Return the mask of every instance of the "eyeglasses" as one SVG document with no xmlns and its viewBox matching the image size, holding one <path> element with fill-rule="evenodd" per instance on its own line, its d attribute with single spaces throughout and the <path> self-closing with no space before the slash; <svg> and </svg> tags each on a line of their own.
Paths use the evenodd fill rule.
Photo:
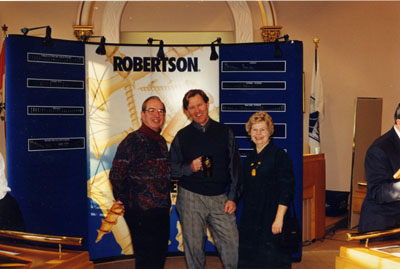
<svg viewBox="0 0 400 269">
<path fill-rule="evenodd" d="M 150 108 L 146 110 L 145 111 L 149 113 L 154 114 L 158 113 L 163 115 L 167 112 L 163 109 L 160 109 Z"/>
</svg>

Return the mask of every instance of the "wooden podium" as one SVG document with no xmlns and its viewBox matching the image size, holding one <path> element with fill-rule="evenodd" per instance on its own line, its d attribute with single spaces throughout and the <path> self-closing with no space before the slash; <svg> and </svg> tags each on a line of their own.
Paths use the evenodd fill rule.
<svg viewBox="0 0 400 269">
<path fill-rule="evenodd" d="M 63 249 L 61 254 L 59 254 L 58 249 L 39 247 L 27 245 L 19 245 L 6 243 L 8 244 L 0 244 L 0 268 L 52 268 L 74 268 L 78 269 L 89 268 L 94 268 L 93 262 L 89 261 L 89 255 L 87 251 L 76 251 Z"/>
<path fill-rule="evenodd" d="M 38 269 L 45 268 L 68 268 L 81 269 L 88 268 L 93 269 L 94 267 L 93 263 L 90 259 L 88 251 L 69 250 L 61 247 L 62 245 L 75 246 L 82 246 L 82 238 L 61 236 L 44 235 L 14 231 L 0 230 L 0 258 L 0 268 L 34 268 Z M 47 245 L 52 244 L 58 245 L 59 248 L 43 247 L 37 243 L 43 243 Z"/>
<path fill-rule="evenodd" d="M 310 238 L 305 238 L 309 240 L 321 238 L 325 235 L 325 159 L 324 154 L 308 154 L 303 156 L 303 222 L 310 223 Z M 309 215 L 305 209 L 310 203 Z M 309 229 L 304 224 L 302 229 Z M 303 231 L 303 235 L 307 234 Z"/>
<path fill-rule="evenodd" d="M 336 261 L 335 266 L 336 269 L 366 269 L 389 268 L 400 268 L 400 257 L 378 251 L 371 249 L 372 248 L 394 245 L 400 244 L 400 242 L 387 241 L 386 243 L 375 243 L 370 245 L 370 248 L 366 248 L 361 245 L 354 247 L 348 247 L 340 246 L 340 256 L 336 257 Z"/>
<path fill-rule="evenodd" d="M 74 268 L 78 269 L 89 268 L 94 268 L 93 262 L 89 261 L 89 255 L 87 251 L 76 251 L 63 249 L 61 254 L 59 254 L 58 249 L 40 247 L 24 245 L 8 244 L 0 244 L 0 268 L 52 268 Z"/>
</svg>

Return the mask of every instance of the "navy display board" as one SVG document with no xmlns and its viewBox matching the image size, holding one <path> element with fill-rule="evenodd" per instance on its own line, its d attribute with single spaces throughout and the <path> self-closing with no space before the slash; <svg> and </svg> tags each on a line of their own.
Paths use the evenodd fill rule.
<svg viewBox="0 0 400 269">
<path fill-rule="evenodd" d="M 276 45 L 272 43 L 244 44 L 220 46 L 220 120 L 231 127 L 235 134 L 242 157 L 246 158 L 247 154 L 254 149 L 245 129 L 245 124 L 253 113 L 263 110 L 269 113 L 274 121 L 275 129 L 272 142 L 279 147 L 286 150 L 293 163 L 296 180 L 295 193 L 295 204 L 296 214 L 301 226 L 302 220 L 302 186 L 303 106 L 303 82 L 302 78 L 303 70 L 303 52 L 302 43 L 298 41 L 289 41 L 291 42 L 280 43 L 279 47 L 282 53 L 282 57 L 276 57 Z M 301 258 L 301 250 L 295 254 L 293 258 Z"/>
<path fill-rule="evenodd" d="M 88 219 L 86 178 L 87 178 L 86 128 L 85 107 L 85 78 L 84 43 L 61 40 L 52 40 L 50 44 L 44 43 L 42 38 L 12 35 L 6 38 L 6 97 L 7 163 L 9 185 L 21 208 L 28 232 L 55 235 L 78 237 L 84 237 L 84 245 L 81 249 L 87 249 Z"/>
</svg>

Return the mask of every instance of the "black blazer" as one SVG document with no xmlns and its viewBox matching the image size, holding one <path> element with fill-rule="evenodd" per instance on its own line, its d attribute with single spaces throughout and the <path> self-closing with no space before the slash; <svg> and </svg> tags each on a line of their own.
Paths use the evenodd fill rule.
<svg viewBox="0 0 400 269">
<path fill-rule="evenodd" d="M 376 140 L 368 149 L 365 160 L 365 167 L 367 182 L 367 193 L 362 206 L 359 225 L 359 231 L 363 232 L 388 229 L 400 227 L 400 186 L 393 184 L 398 181 L 393 179 L 393 175 L 400 167 L 400 139 L 393 127 L 393 128 Z"/>
<path fill-rule="evenodd" d="M 25 232 L 25 225 L 23 217 L 20 209 L 18 204 L 16 200 L 10 193 L 6 193 L 5 197 L 4 198 L 0 200 L 0 229 L 3 230 L 8 230 Z"/>
</svg>

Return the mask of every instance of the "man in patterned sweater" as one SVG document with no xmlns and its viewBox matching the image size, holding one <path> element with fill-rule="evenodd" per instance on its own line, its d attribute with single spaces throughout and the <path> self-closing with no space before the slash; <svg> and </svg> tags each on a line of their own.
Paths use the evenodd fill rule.
<svg viewBox="0 0 400 269">
<path fill-rule="evenodd" d="M 131 234 L 136 260 L 136 268 L 163 268 L 168 248 L 169 232 L 170 186 L 170 165 L 166 141 L 160 134 L 165 118 L 165 106 L 158 97 L 152 96 L 144 101 L 141 112 L 142 126 L 137 130 L 129 134 L 119 145 L 113 162 L 109 177 L 112 185 L 115 199 L 123 203 L 125 208 L 125 218 Z"/>
</svg>

